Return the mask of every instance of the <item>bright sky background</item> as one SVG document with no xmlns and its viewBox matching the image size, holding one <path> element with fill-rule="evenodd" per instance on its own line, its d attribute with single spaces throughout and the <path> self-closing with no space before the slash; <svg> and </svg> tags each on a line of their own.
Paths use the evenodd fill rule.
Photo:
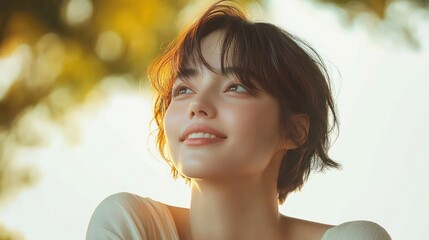
<svg viewBox="0 0 429 240">
<path fill-rule="evenodd" d="M 429 100 L 427 96 L 429 69 L 429 18 L 424 21 L 416 15 L 413 19 L 419 24 L 415 30 L 422 43 L 422 47 L 418 52 L 383 35 L 369 34 L 362 25 L 365 21 L 360 21 L 352 27 L 346 27 L 340 22 L 340 12 L 296 0 L 273 0 L 269 14 L 263 18 L 281 26 L 311 43 L 328 63 L 333 74 L 334 92 L 339 109 L 340 125 L 340 134 L 330 153 L 333 158 L 343 164 L 343 171 L 329 171 L 323 174 L 314 174 L 301 192 L 291 195 L 280 209 L 283 213 L 301 218 L 333 224 L 362 219 L 374 221 L 383 226 L 391 235 L 393 239 L 429 239 L 429 189 L 425 184 L 429 182 L 429 125 Z M 40 170 L 40 181 L 33 187 L 22 191 L 15 200 L 0 210 L 0 220 L 9 228 L 18 230 L 29 240 L 61 239 L 66 240 L 84 239 L 87 225 L 95 206 L 108 195 L 125 191 L 152 198 L 168 204 L 183 206 L 189 206 L 189 190 L 182 181 L 173 181 L 169 174 L 169 169 L 159 158 L 152 139 L 148 137 L 152 102 L 150 93 L 125 85 L 118 76 L 111 79 L 94 91 L 94 100 L 69 114 L 69 120 L 80 134 L 80 143 L 72 146 L 64 142 L 58 130 L 50 130 L 51 142 L 42 148 L 22 150 L 17 156 L 16 165 L 32 166 Z M 108 95 L 104 103 L 97 100 L 97 92 Z M 35 119 L 34 124 L 44 124 Z"/>
</svg>

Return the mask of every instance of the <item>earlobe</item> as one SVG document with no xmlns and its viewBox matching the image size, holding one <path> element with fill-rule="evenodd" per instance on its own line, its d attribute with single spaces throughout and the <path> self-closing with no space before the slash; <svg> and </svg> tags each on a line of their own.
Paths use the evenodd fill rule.
<svg viewBox="0 0 429 240">
<path fill-rule="evenodd" d="M 310 124 L 308 115 L 300 113 L 298 114 L 294 114 L 292 117 L 290 126 L 288 128 L 288 138 L 283 141 L 282 144 L 282 148 L 287 150 L 290 149 L 294 149 L 299 147 L 305 143 L 307 141 L 309 128 L 309 124 Z"/>
</svg>

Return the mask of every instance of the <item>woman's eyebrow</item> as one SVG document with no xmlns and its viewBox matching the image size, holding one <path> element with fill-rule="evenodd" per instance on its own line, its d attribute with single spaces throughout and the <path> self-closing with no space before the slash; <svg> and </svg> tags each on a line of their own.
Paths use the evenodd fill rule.
<svg viewBox="0 0 429 240">
<path fill-rule="evenodd" d="M 181 68 L 178 73 L 177 75 L 177 79 L 181 80 L 185 80 L 189 78 L 190 77 L 200 74 L 200 72 L 198 69 L 194 68 Z M 225 76 L 228 76 L 232 74 L 236 74 L 239 72 L 239 68 L 237 67 L 232 67 L 225 67 L 224 68 L 222 73 L 221 69 L 217 68 L 212 69 L 213 72 L 217 74 L 221 74 Z"/>
<path fill-rule="evenodd" d="M 239 68 L 237 67 L 225 67 L 224 70 L 223 75 L 226 75 L 235 74 L 239 72 Z"/>
<path fill-rule="evenodd" d="M 194 68 L 184 68 L 180 69 L 177 75 L 177 78 L 182 79 L 182 78 L 186 78 L 198 74 L 198 70 Z"/>
</svg>

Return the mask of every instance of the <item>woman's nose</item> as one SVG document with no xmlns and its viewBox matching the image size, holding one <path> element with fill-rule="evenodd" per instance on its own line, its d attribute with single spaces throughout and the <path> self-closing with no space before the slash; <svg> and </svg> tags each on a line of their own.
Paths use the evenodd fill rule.
<svg viewBox="0 0 429 240">
<path fill-rule="evenodd" d="M 200 102 L 191 102 L 189 106 L 189 117 L 192 118 L 196 117 L 211 118 L 215 116 L 215 110 L 213 107 L 206 103 Z"/>
</svg>

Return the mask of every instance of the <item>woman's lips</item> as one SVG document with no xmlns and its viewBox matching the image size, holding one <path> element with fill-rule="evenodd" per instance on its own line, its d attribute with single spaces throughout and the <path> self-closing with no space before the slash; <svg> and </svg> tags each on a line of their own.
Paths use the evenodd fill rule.
<svg viewBox="0 0 429 240">
<path fill-rule="evenodd" d="M 191 142 L 197 142 L 197 140 L 201 141 L 202 142 L 218 142 L 219 140 L 223 140 L 227 138 L 224 134 L 220 132 L 213 128 L 204 125 L 198 124 L 196 125 L 192 125 L 185 130 L 181 135 L 180 139 L 183 143 L 184 141 Z M 207 133 L 216 136 L 216 138 L 188 138 L 188 136 L 193 133 Z"/>
<path fill-rule="evenodd" d="M 202 146 L 206 145 L 215 144 L 221 142 L 225 140 L 225 138 L 221 138 L 215 137 L 217 138 L 189 138 L 184 140 L 183 142 L 185 145 L 192 146 Z"/>
</svg>

